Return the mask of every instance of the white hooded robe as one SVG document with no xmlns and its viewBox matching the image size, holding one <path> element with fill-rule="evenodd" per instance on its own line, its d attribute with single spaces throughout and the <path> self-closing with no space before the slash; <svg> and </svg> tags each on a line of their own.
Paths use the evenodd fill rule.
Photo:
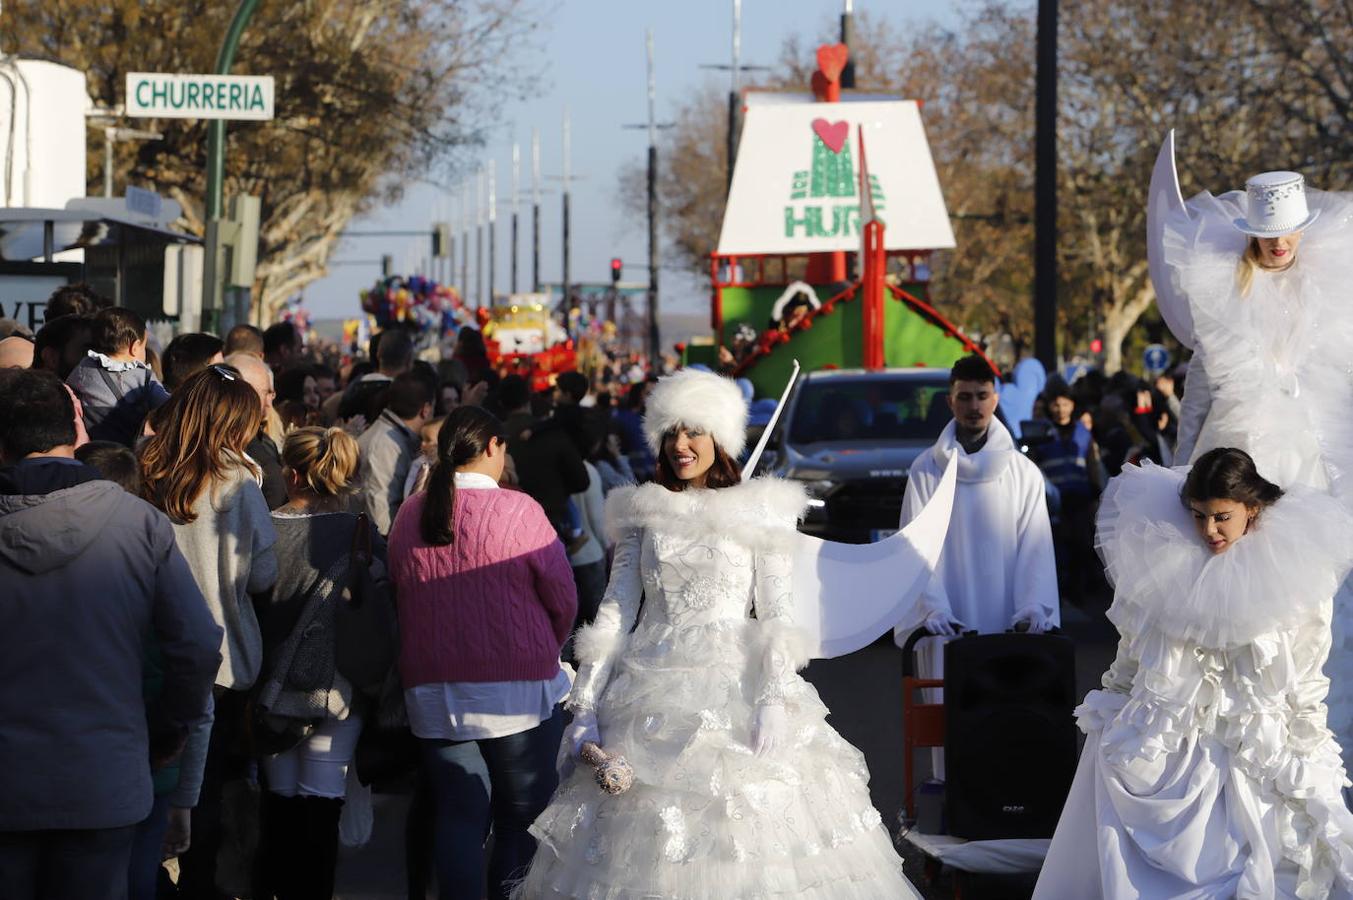
<svg viewBox="0 0 1353 900">
<path fill-rule="evenodd" d="M 978 633 L 999 633 L 1010 629 L 1017 618 L 1035 619 L 1044 629 L 1061 624 L 1053 542 L 1041 469 L 1017 450 L 1006 427 L 993 421 L 985 446 L 969 455 L 956 440 L 954 420 L 950 422 L 932 449 L 918 457 L 911 467 L 902 506 L 900 528 L 904 526 L 924 508 L 939 482 L 951 453 L 958 453 L 958 481 L 947 535 L 936 573 L 910 613 L 894 629 L 898 646 L 933 613 L 942 612 Z M 926 640 L 917 645 L 919 675 L 926 678 L 943 678 L 942 641 Z M 943 778 L 942 754 L 934 753 L 935 777 Z M 927 692 L 926 702 L 939 702 L 939 691 Z"/>
</svg>

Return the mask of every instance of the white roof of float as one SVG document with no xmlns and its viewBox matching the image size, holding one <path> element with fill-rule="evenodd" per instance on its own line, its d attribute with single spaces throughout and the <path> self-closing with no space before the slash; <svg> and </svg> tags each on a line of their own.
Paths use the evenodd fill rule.
<svg viewBox="0 0 1353 900">
<path fill-rule="evenodd" d="M 717 251 L 724 255 L 791 254 L 858 249 L 860 245 L 858 180 L 859 134 L 862 129 L 877 214 L 886 223 L 885 242 L 887 250 L 917 250 L 953 248 L 954 237 L 916 101 L 817 103 L 796 102 L 798 95 L 781 95 L 752 102 L 749 94 L 731 189 Z"/>
</svg>

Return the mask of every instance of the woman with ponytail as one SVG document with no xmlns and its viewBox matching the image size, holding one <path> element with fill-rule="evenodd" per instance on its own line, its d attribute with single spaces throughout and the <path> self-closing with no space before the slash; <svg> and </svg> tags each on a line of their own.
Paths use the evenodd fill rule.
<svg viewBox="0 0 1353 900">
<path fill-rule="evenodd" d="M 529 864 L 536 846 L 527 829 L 547 804 L 557 784 L 555 764 L 564 726 L 560 704 L 572 683 L 558 656 L 575 620 L 576 594 L 568 558 L 541 506 L 525 493 L 498 489 L 507 456 L 502 422 L 482 408 L 464 405 L 450 412 L 442 426 L 426 491 L 412 496 L 401 506 L 390 533 L 390 569 L 397 594 L 400 629 L 400 671 L 411 730 L 419 738 L 426 779 L 433 795 L 435 860 L 441 899 L 482 898 L 485 881 L 484 837 L 491 816 L 495 845 L 487 872 L 490 900 L 508 897 L 508 886 Z M 486 766 L 491 794 L 481 776 Z"/>
<path fill-rule="evenodd" d="M 263 638 L 263 667 L 254 696 L 254 741 L 277 739 L 279 751 L 261 758 L 266 790 L 262 795 L 259 868 L 262 896 L 284 900 L 333 896 L 339 821 L 350 766 L 362 727 L 365 699 L 339 671 L 336 647 L 336 612 L 349 576 L 356 527 L 368 527 L 375 567 L 384 565 L 385 545 L 367 518 L 348 512 L 357 483 L 359 452 L 356 440 L 340 428 L 301 427 L 288 434 L 280 454 L 288 501 L 272 513 L 280 573 L 274 589 L 254 601 Z M 363 602 L 381 602 L 384 598 L 371 596 Z"/>
</svg>

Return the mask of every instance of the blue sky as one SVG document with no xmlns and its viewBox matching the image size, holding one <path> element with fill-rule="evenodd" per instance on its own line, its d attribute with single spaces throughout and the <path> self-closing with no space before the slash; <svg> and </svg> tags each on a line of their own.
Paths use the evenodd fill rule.
<svg viewBox="0 0 1353 900">
<path fill-rule="evenodd" d="M 646 227 L 624 213 L 618 196 L 620 172 L 628 163 L 642 161 L 647 145 L 646 132 L 621 128 L 647 119 L 644 29 L 654 28 L 658 120 L 663 120 L 692 92 L 707 82 L 727 86 L 728 74 L 700 69 L 700 64 L 727 64 L 731 57 L 732 0 L 560 0 L 542 20 L 539 41 L 545 63 L 540 93 L 531 100 L 506 104 L 477 161 L 496 160 L 499 205 L 496 285 L 501 292 L 508 288 L 511 156 L 513 141 L 521 144 L 523 189 L 529 188 L 531 130 L 540 128 L 542 171 L 545 177 L 561 174 L 561 119 L 566 104 L 571 108 L 573 173 L 571 278 L 575 281 L 608 281 L 610 258 L 624 258 L 626 280 L 646 280 Z M 305 305 L 317 319 L 355 315 L 358 291 L 374 282 L 382 253 L 394 257 L 396 272 L 412 271 L 429 253 L 427 238 L 345 238 L 334 253 L 331 274 L 306 288 Z M 815 35 L 841 15 L 843 0 L 742 0 L 742 63 L 771 65 L 777 61 L 784 39 L 793 33 Z M 350 231 L 430 229 L 431 222 L 448 212 L 446 195 L 421 183 L 412 187 L 398 206 L 379 208 L 351 223 Z M 559 281 L 562 268 L 560 200 L 556 182 L 546 181 L 542 207 L 541 268 L 544 281 Z M 955 3 L 918 0 L 855 0 L 854 7 L 898 24 L 929 19 L 955 19 Z M 697 272 L 687 276 L 663 270 L 664 309 L 697 313 L 707 308 L 708 294 Z M 529 289 L 530 200 L 521 206 L 519 276 L 522 289 Z"/>
</svg>

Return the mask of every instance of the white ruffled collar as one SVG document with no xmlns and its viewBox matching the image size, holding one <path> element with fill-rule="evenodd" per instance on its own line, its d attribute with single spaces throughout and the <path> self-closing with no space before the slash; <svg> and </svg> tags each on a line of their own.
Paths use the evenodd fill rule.
<svg viewBox="0 0 1353 900">
<path fill-rule="evenodd" d="M 101 367 L 111 372 L 120 372 L 138 369 L 150 369 L 147 364 L 138 360 L 122 361 L 112 359 L 106 355 L 93 350 L 87 350 L 87 356 L 98 361 Z"/>
<path fill-rule="evenodd" d="M 1254 528 L 1222 555 L 1213 555 L 1197 536 L 1191 515 L 1179 496 L 1187 470 L 1148 465 L 1128 468 L 1108 486 L 1100 507 L 1097 542 L 1116 595 L 1108 616 L 1120 629 L 1139 634 L 1153 628 L 1174 639 L 1221 650 L 1249 643 L 1263 634 L 1293 629 L 1317 617 L 1353 563 L 1353 550 L 1346 539 L 1353 521 L 1341 505 L 1326 493 L 1296 487 L 1262 513 Z"/>
<path fill-rule="evenodd" d="M 956 420 L 950 420 L 931 450 L 941 471 L 946 465 L 951 454 L 958 453 L 958 466 L 957 481 L 967 483 L 991 481 L 1000 476 L 1010 464 L 1015 447 L 1008 430 L 994 417 L 989 426 L 986 443 L 975 453 L 969 454 L 958 441 L 956 435 Z"/>
<path fill-rule="evenodd" d="M 671 491 L 655 483 L 615 488 L 607 495 L 605 509 L 606 530 L 610 541 L 618 541 L 626 530 L 637 528 L 713 539 L 719 537 L 755 550 L 786 551 L 795 533 L 795 526 L 807 504 L 806 491 L 800 483 L 772 477 L 761 477 L 729 488 Z"/>
</svg>

